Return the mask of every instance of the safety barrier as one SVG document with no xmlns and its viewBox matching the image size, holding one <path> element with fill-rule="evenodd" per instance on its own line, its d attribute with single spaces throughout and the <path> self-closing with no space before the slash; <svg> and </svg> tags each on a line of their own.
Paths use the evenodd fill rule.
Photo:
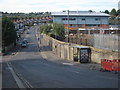
<svg viewBox="0 0 120 90">
<path fill-rule="evenodd" d="M 101 59 L 101 68 L 105 70 L 106 68 L 106 59 Z"/>
<path fill-rule="evenodd" d="M 112 70 L 116 71 L 120 71 L 120 60 L 116 59 L 113 60 L 113 65 Z"/>
<path fill-rule="evenodd" d="M 106 70 L 111 71 L 112 71 L 112 60 L 106 60 Z"/>
<path fill-rule="evenodd" d="M 114 71 L 120 71 L 120 60 L 119 59 L 109 60 L 105 59 L 101 59 L 101 67 L 103 70 Z"/>
</svg>

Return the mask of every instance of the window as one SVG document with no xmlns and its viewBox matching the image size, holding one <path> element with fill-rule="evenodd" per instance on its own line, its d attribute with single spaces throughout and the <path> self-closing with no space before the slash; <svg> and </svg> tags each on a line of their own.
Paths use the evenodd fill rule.
<svg viewBox="0 0 120 90">
<path fill-rule="evenodd" d="M 87 27 L 92 26 L 97 26 L 97 24 L 86 24 L 86 26 L 89 26 Z"/>
<path fill-rule="evenodd" d="M 85 21 L 87 19 L 83 18 L 82 17 L 82 21 Z"/>
<path fill-rule="evenodd" d="M 70 18 L 70 20 L 76 20 L 76 18 Z"/>
<path fill-rule="evenodd" d="M 76 27 L 76 24 L 74 24 L 74 27 Z"/>
<path fill-rule="evenodd" d="M 101 19 L 99 18 L 95 18 L 96 21 L 99 21 Z"/>
<path fill-rule="evenodd" d="M 76 18 L 69 18 L 69 20 L 76 20 Z M 68 18 L 62 18 L 62 20 L 68 20 Z"/>
<path fill-rule="evenodd" d="M 88 24 L 85 25 L 88 26 L 92 26 L 94 25 Z"/>
<path fill-rule="evenodd" d="M 82 27 L 82 24 L 78 24 L 78 27 Z"/>
<path fill-rule="evenodd" d="M 96 26 L 98 25 L 94 25 L 92 26 Z"/>
<path fill-rule="evenodd" d="M 70 24 L 70 27 L 72 27 L 72 24 Z"/>
<path fill-rule="evenodd" d="M 62 18 L 62 20 L 65 20 L 65 18 Z"/>
</svg>

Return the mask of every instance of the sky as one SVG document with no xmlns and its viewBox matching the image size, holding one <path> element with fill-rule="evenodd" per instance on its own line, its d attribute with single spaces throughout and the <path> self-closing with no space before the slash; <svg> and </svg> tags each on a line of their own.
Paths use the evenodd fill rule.
<svg viewBox="0 0 120 90">
<path fill-rule="evenodd" d="M 118 9 L 118 1 L 120 0 L 0 0 L 0 11 L 12 13 L 19 12 L 27 13 L 34 12 L 53 12 L 66 10 L 77 11 L 77 10 L 81 11 L 85 11 L 92 10 L 97 12 L 107 10 L 111 11 L 113 8 Z"/>
</svg>

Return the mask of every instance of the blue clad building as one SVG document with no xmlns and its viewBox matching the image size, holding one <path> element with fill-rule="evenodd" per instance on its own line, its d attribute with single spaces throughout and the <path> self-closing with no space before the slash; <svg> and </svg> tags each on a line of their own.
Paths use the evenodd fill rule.
<svg viewBox="0 0 120 90">
<path fill-rule="evenodd" d="M 69 26 L 69 30 L 86 29 L 96 28 L 97 29 L 101 28 L 105 29 L 109 28 L 109 24 L 108 17 L 109 19 L 110 15 L 104 13 L 91 11 L 69 11 Z M 56 23 L 54 22 L 59 23 L 63 23 L 65 25 L 65 29 L 67 29 L 68 27 L 68 19 L 67 15 L 68 17 L 68 13 L 67 11 L 64 11 L 60 12 L 52 12 L 51 14 L 53 17 L 53 22 Z"/>
</svg>

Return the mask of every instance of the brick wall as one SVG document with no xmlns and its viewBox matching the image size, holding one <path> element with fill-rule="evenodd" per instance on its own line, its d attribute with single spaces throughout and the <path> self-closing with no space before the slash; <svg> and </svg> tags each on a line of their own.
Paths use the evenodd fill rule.
<svg viewBox="0 0 120 90">
<path fill-rule="evenodd" d="M 98 25 L 94 26 L 87 26 L 84 24 L 82 24 L 82 27 L 78 27 L 78 25 L 77 23 L 75 28 L 73 23 L 71 28 L 69 23 L 69 28 L 71 29 L 72 27 L 72 30 L 76 30 L 78 28 L 83 28 L 84 30 L 84 28 L 88 29 L 95 28 L 97 29 L 102 27 L 104 29 L 109 28 L 109 25 L 105 24 L 99 26 L 101 27 L 98 27 Z M 66 24 L 64 24 L 66 30 L 68 27 L 68 25 Z"/>
</svg>

